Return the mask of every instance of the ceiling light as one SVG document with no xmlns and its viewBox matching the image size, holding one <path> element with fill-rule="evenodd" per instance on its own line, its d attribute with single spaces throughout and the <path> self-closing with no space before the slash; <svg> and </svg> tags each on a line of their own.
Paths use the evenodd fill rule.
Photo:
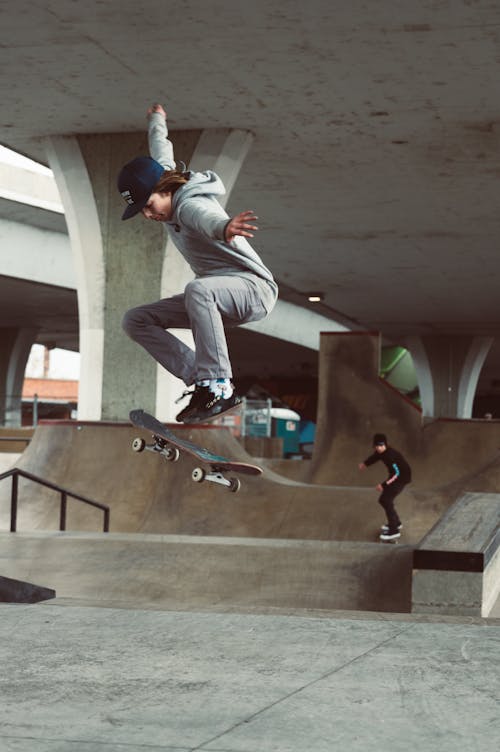
<svg viewBox="0 0 500 752">
<path fill-rule="evenodd" d="M 307 295 L 309 303 L 310 302 L 314 302 L 315 303 L 323 301 L 325 295 L 321 292 L 311 292 Z"/>
</svg>

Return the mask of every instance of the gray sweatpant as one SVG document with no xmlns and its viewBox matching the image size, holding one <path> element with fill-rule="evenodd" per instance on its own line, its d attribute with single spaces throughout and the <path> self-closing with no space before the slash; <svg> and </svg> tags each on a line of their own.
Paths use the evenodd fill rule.
<svg viewBox="0 0 500 752">
<path fill-rule="evenodd" d="M 123 326 L 126 333 L 149 353 L 168 371 L 185 382 L 187 386 L 205 379 L 231 378 L 232 374 L 224 328 L 262 319 L 271 311 L 276 301 L 276 292 L 268 283 L 256 276 L 228 276 L 200 276 L 187 284 L 184 293 L 131 309 L 124 315 Z M 167 330 L 172 328 L 187 328 L 192 330 L 195 344 L 194 351 Z"/>
</svg>

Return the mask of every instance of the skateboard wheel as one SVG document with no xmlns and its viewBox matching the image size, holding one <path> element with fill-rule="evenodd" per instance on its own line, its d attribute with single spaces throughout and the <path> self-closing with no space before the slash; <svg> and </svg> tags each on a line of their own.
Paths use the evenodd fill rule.
<svg viewBox="0 0 500 752">
<path fill-rule="evenodd" d="M 175 462 L 179 459 L 180 455 L 180 450 L 176 447 L 168 447 L 165 451 L 164 455 L 167 461 L 170 461 Z"/>
<path fill-rule="evenodd" d="M 133 451 L 138 452 L 142 452 L 146 446 L 146 442 L 141 438 L 135 438 L 132 443 L 132 447 Z"/>
<path fill-rule="evenodd" d="M 240 487 L 241 487 L 241 483 L 239 479 L 235 477 L 229 478 L 230 482 L 229 490 L 234 493 L 238 491 L 239 491 Z"/>
<path fill-rule="evenodd" d="M 205 476 L 205 471 L 201 468 L 197 467 L 199 468 L 195 468 L 192 472 L 192 480 L 196 482 L 201 482 L 204 480 Z"/>
</svg>

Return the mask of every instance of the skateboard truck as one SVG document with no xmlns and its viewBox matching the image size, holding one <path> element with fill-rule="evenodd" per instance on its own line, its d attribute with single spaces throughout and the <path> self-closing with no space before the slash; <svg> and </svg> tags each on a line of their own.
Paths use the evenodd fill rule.
<svg viewBox="0 0 500 752">
<path fill-rule="evenodd" d="M 145 440 L 141 438 L 135 438 L 132 443 L 132 448 L 134 452 L 150 451 L 162 455 L 167 461 L 176 462 L 180 456 L 180 452 L 178 448 L 169 444 L 166 440 L 159 436 L 153 433 L 153 444 L 147 444 Z M 240 488 L 241 484 L 239 479 L 235 477 L 226 478 L 221 469 L 214 463 L 210 463 L 210 471 L 208 472 L 200 467 L 194 468 L 191 475 L 193 481 L 199 483 L 205 481 L 217 483 L 226 487 L 232 492 L 237 492 Z"/>
<path fill-rule="evenodd" d="M 161 454 L 168 461 L 176 462 L 180 456 L 180 452 L 177 447 L 169 446 L 167 441 L 153 434 L 154 444 L 147 444 L 145 440 L 141 438 L 135 438 L 132 443 L 132 449 L 136 452 L 141 452 L 145 450 Z"/>
<path fill-rule="evenodd" d="M 232 492 L 237 492 L 240 488 L 241 484 L 239 479 L 235 477 L 226 478 L 221 470 L 214 463 L 211 467 L 211 472 L 206 471 L 200 467 L 196 467 L 192 472 L 191 476 L 193 481 L 200 483 L 206 481 L 217 483 L 225 486 Z"/>
</svg>

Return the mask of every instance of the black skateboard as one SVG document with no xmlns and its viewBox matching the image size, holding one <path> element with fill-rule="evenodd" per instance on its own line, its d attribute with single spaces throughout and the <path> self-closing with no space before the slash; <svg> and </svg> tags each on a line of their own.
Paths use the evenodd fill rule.
<svg viewBox="0 0 500 752">
<path fill-rule="evenodd" d="M 151 431 L 153 435 L 153 444 L 147 444 L 143 438 L 135 438 L 132 444 L 133 451 L 140 452 L 147 450 L 159 453 L 169 461 L 177 461 L 181 453 L 185 452 L 205 464 L 209 468 L 197 467 L 191 473 L 192 480 L 199 483 L 206 480 L 224 485 L 232 492 L 238 491 L 241 483 L 237 477 L 225 477 L 224 472 L 231 472 L 250 475 L 262 475 L 262 468 L 248 463 L 237 462 L 216 454 L 174 434 L 171 430 L 151 415 L 140 409 L 134 409 L 129 414 L 130 422 L 137 427 Z"/>
</svg>

